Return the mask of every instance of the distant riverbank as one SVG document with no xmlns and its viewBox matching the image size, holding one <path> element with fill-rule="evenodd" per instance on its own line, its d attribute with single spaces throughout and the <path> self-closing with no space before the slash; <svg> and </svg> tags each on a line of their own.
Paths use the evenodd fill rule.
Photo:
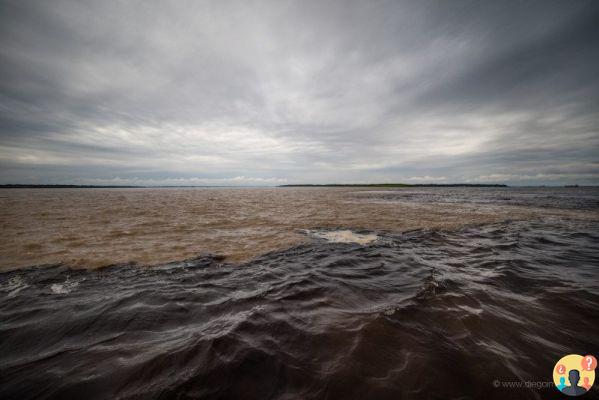
<svg viewBox="0 0 599 400">
<path fill-rule="evenodd" d="M 317 188 L 332 187 L 379 188 L 396 188 L 433 187 L 445 188 L 449 187 L 480 188 L 488 187 L 501 188 L 510 187 L 505 184 L 470 184 L 466 183 L 438 184 L 431 183 L 421 184 L 391 183 L 374 183 L 372 184 L 287 184 L 275 186 L 265 186 L 237 185 L 233 186 L 229 185 L 151 185 L 147 186 L 137 185 L 80 185 L 58 184 L 4 184 L 0 185 L 0 189 L 58 189 L 81 188 L 85 189 L 90 188 L 114 188 L 118 189 L 135 188 L 262 188 L 285 187 L 313 187 Z M 540 186 L 528 186 L 531 187 L 564 187 L 568 188 L 587 187 L 595 187 L 593 186 L 565 185 L 566 186 L 548 186 L 542 185 Z"/>
<path fill-rule="evenodd" d="M 272 187 L 270 186 L 212 186 L 208 185 L 202 186 L 190 186 L 186 185 L 176 186 L 147 186 L 125 185 L 79 185 L 57 184 L 5 184 L 0 186 L 0 189 L 58 189 L 81 188 L 85 189 L 102 188 L 180 188 L 217 188 L 221 187 L 225 188 L 246 187 L 256 188 L 257 187 Z M 463 184 L 459 183 L 455 184 L 415 184 L 393 183 L 378 183 L 376 184 L 292 184 L 280 185 L 276 187 L 369 187 L 382 187 L 387 188 L 410 187 L 508 187 L 504 184 Z"/>
<path fill-rule="evenodd" d="M 416 184 L 394 183 L 377 183 L 373 184 L 288 184 L 278 186 L 280 187 L 508 187 L 504 184 L 468 184 L 464 183 L 448 184 Z"/>
</svg>

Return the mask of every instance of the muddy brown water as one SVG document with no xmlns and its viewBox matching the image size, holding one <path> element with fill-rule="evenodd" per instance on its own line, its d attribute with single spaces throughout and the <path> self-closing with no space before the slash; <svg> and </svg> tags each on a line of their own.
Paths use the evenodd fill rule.
<svg viewBox="0 0 599 400">
<path fill-rule="evenodd" d="M 153 189 L 13 189 L 0 191 L 0 226 L 3 238 L 0 242 L 0 268 L 7 269 L 33 265 L 62 263 L 69 266 L 91 268 L 112 264 L 134 262 L 145 266 L 190 258 L 202 254 L 218 254 L 234 262 L 245 261 L 267 252 L 285 249 L 307 241 L 303 230 L 341 227 L 355 230 L 366 229 L 399 232 L 416 229 L 431 228 L 453 229 L 465 225 L 480 224 L 550 215 L 579 214 L 581 210 L 523 206 L 516 202 L 474 203 L 466 197 L 450 204 L 438 189 L 359 190 L 353 188 L 302 188 L 176 189 L 161 188 Z M 497 189 L 470 189 L 473 196 L 497 193 Z M 582 218 L 597 218 L 597 212 L 587 210 Z M 445 189 L 449 196 L 465 192 L 458 189 Z"/>
</svg>

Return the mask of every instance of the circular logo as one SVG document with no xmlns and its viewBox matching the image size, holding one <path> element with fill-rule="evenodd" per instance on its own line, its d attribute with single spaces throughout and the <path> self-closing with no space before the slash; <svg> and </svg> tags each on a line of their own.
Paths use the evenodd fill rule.
<svg viewBox="0 0 599 400">
<path fill-rule="evenodd" d="M 553 372 L 553 380 L 557 389 L 563 393 L 570 396 L 578 396 L 586 393 L 592 387 L 595 377 L 595 369 L 597 366 L 597 359 L 591 355 L 587 355 L 583 356 L 575 354 L 570 354 L 561 358 L 555 365 Z"/>
</svg>

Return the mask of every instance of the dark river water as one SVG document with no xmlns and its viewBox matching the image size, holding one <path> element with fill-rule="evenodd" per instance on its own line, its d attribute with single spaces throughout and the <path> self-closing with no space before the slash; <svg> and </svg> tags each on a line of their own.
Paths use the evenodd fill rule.
<svg viewBox="0 0 599 400">
<path fill-rule="evenodd" d="M 0 399 L 138 399 L 400 399 L 514 399 L 566 398 L 551 386 L 554 363 L 568 353 L 599 355 L 599 222 L 595 219 L 570 218 L 566 215 L 472 225 L 454 229 L 419 229 L 401 233 L 371 230 L 354 233 L 376 239 L 363 244 L 327 242 L 331 228 L 323 229 L 308 242 L 237 264 L 209 256 L 150 267 L 124 264 L 96 269 L 72 269 L 63 265 L 29 267 L 0 273 Z M 597 211 L 596 189 L 575 196 L 569 191 L 545 191 L 508 200 L 530 206 Z M 505 192 L 468 199 L 459 198 L 465 190 L 439 192 L 424 190 L 407 201 L 402 193 L 363 194 L 383 201 L 501 203 Z M 506 387 L 504 382 L 534 382 L 538 387 Z M 598 398 L 597 383 L 583 398 Z"/>
</svg>

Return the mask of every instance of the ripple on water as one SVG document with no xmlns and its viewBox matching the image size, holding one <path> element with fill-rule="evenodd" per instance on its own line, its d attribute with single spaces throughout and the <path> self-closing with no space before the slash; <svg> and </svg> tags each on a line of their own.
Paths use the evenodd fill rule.
<svg viewBox="0 0 599 400">
<path fill-rule="evenodd" d="M 7 297 L 12 297 L 18 294 L 22 290 L 30 286 L 25 281 L 21 276 L 17 275 L 10 278 L 1 286 L 1 290 L 7 293 Z"/>
</svg>

